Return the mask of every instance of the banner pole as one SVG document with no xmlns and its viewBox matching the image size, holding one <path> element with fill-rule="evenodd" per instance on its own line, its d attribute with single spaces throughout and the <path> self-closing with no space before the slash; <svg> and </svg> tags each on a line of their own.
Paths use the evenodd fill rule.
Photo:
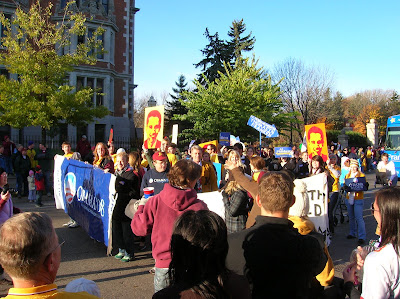
<svg viewBox="0 0 400 299">
<path fill-rule="evenodd" d="M 262 135 L 260 131 L 259 137 L 260 139 L 260 158 L 262 155 L 261 148 L 262 150 L 261 141 Z"/>
</svg>

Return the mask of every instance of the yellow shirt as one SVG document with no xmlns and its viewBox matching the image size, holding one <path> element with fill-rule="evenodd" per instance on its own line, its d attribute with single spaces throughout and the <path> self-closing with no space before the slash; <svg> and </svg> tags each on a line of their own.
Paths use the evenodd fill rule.
<svg viewBox="0 0 400 299">
<path fill-rule="evenodd" d="M 252 177 L 253 181 L 258 182 L 259 174 L 260 176 L 261 171 L 256 171 L 258 172 L 254 172 Z"/>
<path fill-rule="evenodd" d="M 36 156 L 36 151 L 33 149 L 27 149 L 27 155 L 29 158 L 31 162 L 31 167 L 34 168 L 38 165 L 38 161 L 36 160 L 34 160 L 35 154 Z"/>
<path fill-rule="evenodd" d="M 141 162 L 141 166 L 145 168 L 147 168 L 149 164 L 147 160 L 142 160 Z"/>
<path fill-rule="evenodd" d="M 176 155 L 171 153 L 167 153 L 167 156 L 169 161 L 172 167 L 177 161 L 178 161 Z"/>
<path fill-rule="evenodd" d="M 64 154 L 64 157 L 68 159 L 71 158 L 74 153 L 75 152 L 71 152 L 67 154 Z"/>
<path fill-rule="evenodd" d="M 7 296 L 2 298 L 13 299 L 20 299 L 24 298 L 35 299 L 55 298 L 60 299 L 94 299 L 99 297 L 91 295 L 86 292 L 81 292 L 73 293 L 67 292 L 57 291 L 57 286 L 54 284 L 45 285 L 36 287 L 28 288 L 10 288 Z"/>
<path fill-rule="evenodd" d="M 327 165 L 326 168 L 327 169 L 328 169 L 331 175 L 334 180 L 332 187 L 332 192 L 338 192 L 340 188 L 340 186 L 339 181 L 341 168 L 337 165 L 335 165 L 334 164 L 333 169 L 339 172 L 339 175 L 336 177 L 335 178 L 334 172 L 329 169 Z"/>
</svg>

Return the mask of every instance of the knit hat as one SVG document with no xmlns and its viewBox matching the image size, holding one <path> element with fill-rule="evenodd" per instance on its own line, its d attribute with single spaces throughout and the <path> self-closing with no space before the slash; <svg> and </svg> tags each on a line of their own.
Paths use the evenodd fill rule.
<svg viewBox="0 0 400 299">
<path fill-rule="evenodd" d="M 295 197 L 295 203 L 291 206 L 289 210 L 289 214 L 290 216 L 294 216 L 303 217 L 308 215 L 309 209 L 309 200 L 307 192 L 307 187 L 305 183 L 301 180 L 297 179 L 295 180 L 294 181 L 294 190 L 293 194 Z"/>
<path fill-rule="evenodd" d="M 126 153 L 126 152 L 124 148 L 119 148 L 116 153 L 117 154 L 122 153 Z"/>
<path fill-rule="evenodd" d="M 66 288 L 65 286 L 65 291 L 68 292 L 74 292 L 72 293 L 79 292 L 86 292 L 92 295 L 96 296 L 100 298 L 101 297 L 99 288 L 94 281 L 83 278 L 79 278 L 74 280 L 67 284 Z"/>
<path fill-rule="evenodd" d="M 152 157 L 153 161 L 161 161 L 167 159 L 167 157 L 165 153 L 164 152 L 156 151 L 153 155 Z"/>
<path fill-rule="evenodd" d="M 29 141 L 28 144 L 28 146 L 30 146 L 34 144 L 34 142 L 33 141 Z"/>
<path fill-rule="evenodd" d="M 354 159 L 350 159 L 350 167 L 354 165 L 358 167 L 359 167 L 359 165 L 358 161 Z"/>
<path fill-rule="evenodd" d="M 32 170 L 29 171 L 29 176 L 33 175 L 34 173 L 34 171 Z"/>
</svg>

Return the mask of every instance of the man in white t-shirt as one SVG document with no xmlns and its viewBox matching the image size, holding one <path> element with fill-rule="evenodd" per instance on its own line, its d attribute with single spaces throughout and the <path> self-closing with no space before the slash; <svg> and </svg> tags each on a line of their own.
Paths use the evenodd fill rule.
<svg viewBox="0 0 400 299">
<path fill-rule="evenodd" d="M 389 162 L 389 157 L 387 153 L 383 153 L 381 157 L 381 161 L 378 163 L 377 168 L 380 173 L 382 172 L 386 172 L 386 177 L 388 180 L 388 185 L 391 186 L 396 186 L 397 184 L 397 179 L 398 179 L 397 174 L 393 160 Z"/>
</svg>

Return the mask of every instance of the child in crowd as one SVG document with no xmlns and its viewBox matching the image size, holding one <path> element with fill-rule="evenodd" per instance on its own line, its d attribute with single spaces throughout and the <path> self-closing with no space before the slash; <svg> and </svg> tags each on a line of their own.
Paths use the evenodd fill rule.
<svg viewBox="0 0 400 299">
<path fill-rule="evenodd" d="M 253 181 L 258 182 L 259 178 L 263 177 L 261 176 L 266 172 L 263 170 L 265 167 L 265 160 L 262 158 L 258 156 L 254 156 L 250 158 L 250 164 L 252 175 L 252 177 Z"/>
<path fill-rule="evenodd" d="M 36 205 L 37 207 L 41 207 L 43 206 L 42 201 L 42 197 L 45 190 L 44 176 L 41 169 L 40 165 L 37 165 L 35 169 L 36 170 L 35 177 L 36 195 Z"/>
<path fill-rule="evenodd" d="M 36 195 L 35 178 L 34 171 L 32 170 L 29 171 L 29 176 L 27 177 L 28 183 L 28 191 L 29 189 L 28 197 L 28 201 L 33 203 L 34 202 L 36 201 Z"/>
</svg>

